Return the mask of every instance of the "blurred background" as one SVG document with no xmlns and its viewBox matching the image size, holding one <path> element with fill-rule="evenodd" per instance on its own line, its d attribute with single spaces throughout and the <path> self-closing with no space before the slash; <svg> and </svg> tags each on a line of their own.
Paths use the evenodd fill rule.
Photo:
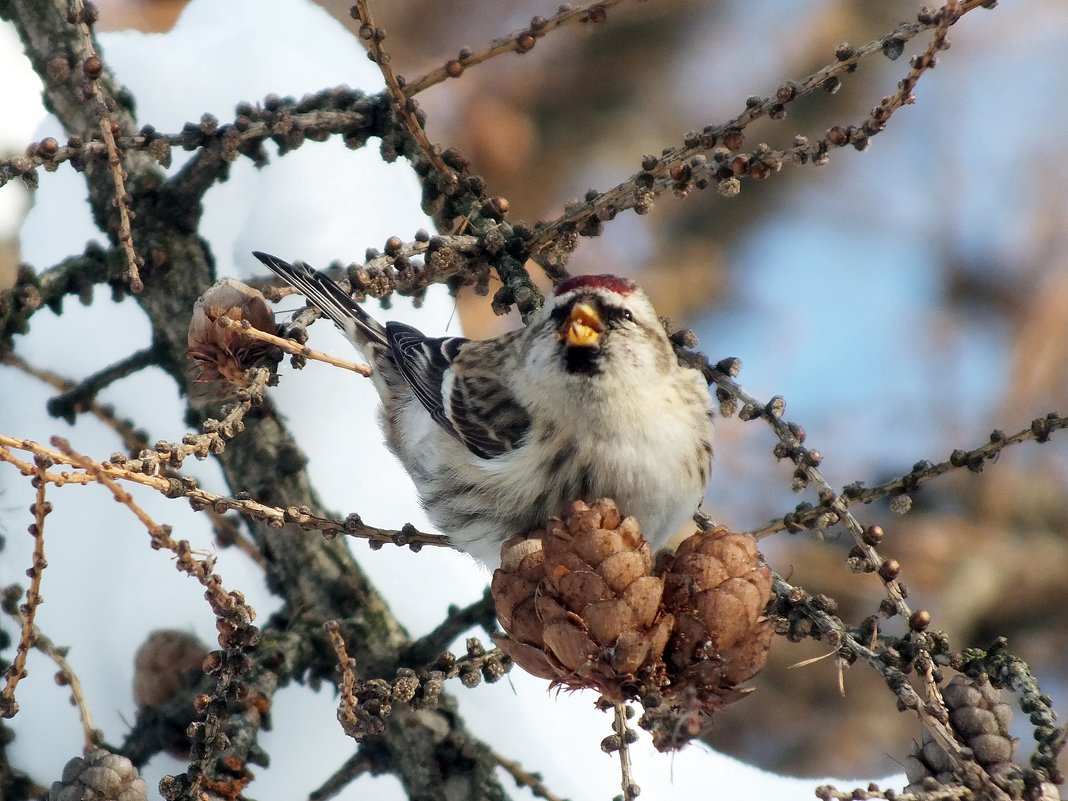
<svg viewBox="0 0 1068 801">
<path fill-rule="evenodd" d="M 1012 433 L 1051 410 L 1068 413 L 1068 171 L 1061 153 L 1068 114 L 1068 5 L 1057 0 L 1022 0 L 968 14 L 950 33 L 951 48 L 917 86 L 915 105 L 901 109 L 865 152 L 835 150 L 827 167 L 786 167 L 766 182 L 744 181 L 741 195 L 728 201 L 711 189 L 682 199 L 661 196 L 649 215 L 621 214 L 598 239 L 583 239 L 570 264 L 572 272 L 619 272 L 645 286 L 661 313 L 695 330 L 711 360 L 737 355 L 745 365 L 738 381 L 757 397 L 786 396 L 788 418 L 804 426 L 832 484 L 877 483 L 910 470 L 919 459 L 944 460 L 954 448 L 975 448 L 996 428 Z M 735 117 L 749 95 L 766 95 L 830 62 L 838 43 L 863 44 L 914 18 L 920 3 L 801 0 L 772 4 L 660 0 L 610 8 L 607 25 L 578 25 L 541 39 L 529 54 L 501 56 L 419 96 L 432 142 L 459 148 L 495 193 L 510 199 L 512 221 L 550 219 L 590 188 L 606 189 L 638 171 L 642 155 L 681 143 L 684 133 Z M 906 516 L 894 516 L 884 502 L 857 510 L 863 522 L 886 527 L 884 555 L 900 559 L 913 606 L 927 608 L 957 648 L 986 645 L 999 634 L 1030 664 L 1059 710 L 1068 705 L 1068 447 L 1059 434 L 1049 445 L 1017 445 L 979 475 L 958 471 L 923 488 Z M 795 645 L 779 640 L 751 698 L 720 713 L 709 739 L 715 748 L 776 771 L 802 775 L 892 773 L 918 731 L 874 674 L 861 666 L 846 672 L 843 698 L 833 658 L 788 671 L 790 666 L 826 652 L 818 642 Z M 412 78 L 556 9 L 553 3 L 505 0 L 397 0 L 373 5 L 397 72 Z M 767 427 L 728 419 L 719 424 L 713 483 L 706 505 L 714 518 L 736 529 L 757 528 L 807 499 L 789 493 L 790 465 L 775 463 Z M 763 120 L 746 130 L 746 143 L 786 147 L 797 134 L 818 138 L 832 125 L 859 124 L 908 71 L 908 58 L 927 46 L 924 36 L 907 43 L 903 58 L 865 61 L 834 96 L 823 92 L 790 105 L 784 121 Z M 836 597 L 847 621 L 875 613 L 882 595 L 879 581 L 845 572 L 848 538 L 833 530 L 822 537 L 780 534 L 760 544 L 776 569 L 807 589 Z M 100 0 L 100 29 L 167 31 L 186 5 L 180 0 Z M 464 296 L 459 306 L 464 333 L 478 338 L 514 326 L 518 320 L 493 317 L 484 298 Z M 4 223 L 0 287 L 18 261 L 17 224 Z M 323 2 L 328 11 L 352 29 L 348 2 Z M 22 201 L 6 201 L 4 219 L 16 222 Z"/>
</svg>

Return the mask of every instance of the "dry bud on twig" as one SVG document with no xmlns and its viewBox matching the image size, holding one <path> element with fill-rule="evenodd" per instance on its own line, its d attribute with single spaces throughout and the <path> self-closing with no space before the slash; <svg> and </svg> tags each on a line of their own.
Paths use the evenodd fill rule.
<svg viewBox="0 0 1068 801">
<path fill-rule="evenodd" d="M 225 279 L 214 284 L 195 303 L 189 325 L 187 353 L 199 366 L 196 382 L 223 381 L 238 387 L 249 387 L 249 380 L 244 373 L 273 347 L 243 333 L 238 328 L 221 326 L 216 323 L 222 316 L 234 321 L 246 321 L 255 329 L 272 334 L 276 331 L 272 312 L 261 292 L 233 279 Z"/>
</svg>

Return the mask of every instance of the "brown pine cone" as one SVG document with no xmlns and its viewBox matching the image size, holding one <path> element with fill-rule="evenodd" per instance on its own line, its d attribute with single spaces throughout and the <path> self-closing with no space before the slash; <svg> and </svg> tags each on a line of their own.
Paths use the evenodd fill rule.
<svg viewBox="0 0 1068 801">
<path fill-rule="evenodd" d="M 594 688 L 611 702 L 635 697 L 645 675 L 658 668 L 674 619 L 661 608 L 663 581 L 652 575 L 652 554 L 634 518 L 622 518 L 614 502 L 602 499 L 589 506 L 581 502 L 573 503 L 564 519 L 552 518 L 546 530 L 511 538 L 503 545 L 501 567 L 494 572 L 491 587 L 501 625 L 509 636 L 496 638 L 500 648 L 528 672 L 571 689 Z"/>
<path fill-rule="evenodd" d="M 762 564 L 753 538 L 720 528 L 696 533 L 681 543 L 676 553 L 662 561 L 657 571 L 664 581 L 664 610 L 674 618 L 674 630 L 663 655 L 667 682 L 657 691 L 642 697 L 645 712 L 638 724 L 652 733 L 654 745 L 661 751 L 680 748 L 700 733 L 714 711 L 748 694 L 753 689 L 736 686 L 754 676 L 765 666 L 773 632 L 763 613 L 771 597 L 771 571 Z"/>
<path fill-rule="evenodd" d="M 187 335 L 188 355 L 196 364 L 198 371 L 195 382 L 225 382 L 238 387 L 249 386 L 244 372 L 272 350 L 272 345 L 244 334 L 240 330 L 223 328 L 216 324 L 217 318 L 226 317 L 237 322 L 246 321 L 254 328 L 272 334 L 276 331 L 273 314 L 262 293 L 236 279 L 224 279 L 211 286 L 194 304 Z"/>
<path fill-rule="evenodd" d="M 135 655 L 135 668 L 133 686 L 134 700 L 139 708 L 164 706 L 203 676 L 202 666 L 209 650 L 194 635 L 174 630 L 157 630 L 150 633 Z M 157 733 L 167 752 L 182 760 L 189 755 L 189 737 L 185 729 L 198 717 L 191 703 L 183 708 L 159 719 Z"/>
<path fill-rule="evenodd" d="M 676 619 L 674 632 L 664 657 L 674 687 L 691 684 L 703 691 L 731 690 L 736 685 L 756 675 L 766 664 L 772 631 L 763 614 L 771 596 L 771 572 L 761 563 L 754 538 L 718 527 L 708 531 L 698 532 L 681 543 L 675 555 L 665 560 L 659 570 L 665 585 L 664 606 Z"/>
<path fill-rule="evenodd" d="M 174 630 L 157 630 L 150 633 L 135 655 L 135 668 L 133 694 L 138 707 L 161 706 L 176 696 L 202 674 L 202 665 L 209 649 L 193 635 Z"/>
<path fill-rule="evenodd" d="M 87 750 L 84 757 L 74 757 L 64 767 L 61 780 L 53 783 L 48 793 L 48 801 L 147 801 L 147 785 L 130 760 L 126 757 L 114 754 L 100 748 Z"/>
<path fill-rule="evenodd" d="M 1004 779 L 1015 767 L 1012 762 L 1016 741 L 1008 734 L 1012 716 L 1011 706 L 1001 701 L 1001 692 L 993 687 L 986 676 L 971 679 L 963 675 L 955 675 L 941 692 L 949 715 L 949 723 L 961 742 L 971 749 L 977 762 L 993 777 Z M 961 784 L 964 778 L 954 771 L 954 762 L 942 747 L 925 731 L 921 743 L 914 746 L 913 753 L 906 757 L 905 768 L 909 783 L 906 792 L 922 792 L 931 779 L 939 785 Z"/>
<path fill-rule="evenodd" d="M 750 691 L 736 686 L 755 675 L 765 664 L 772 631 L 763 614 L 771 593 L 771 572 L 762 564 L 753 539 L 721 528 L 693 535 L 653 573 L 650 549 L 633 518 L 621 518 L 614 502 L 603 499 L 590 506 L 576 501 L 563 520 L 552 518 L 546 530 L 512 538 L 503 545 L 501 567 L 494 573 L 491 588 L 500 622 L 508 636 L 497 637 L 498 646 L 526 671 L 572 689 L 593 688 L 611 703 L 640 698 L 647 711 L 639 723 L 652 732 L 655 745 L 663 750 L 679 748 L 698 734 L 712 712 Z"/>
</svg>

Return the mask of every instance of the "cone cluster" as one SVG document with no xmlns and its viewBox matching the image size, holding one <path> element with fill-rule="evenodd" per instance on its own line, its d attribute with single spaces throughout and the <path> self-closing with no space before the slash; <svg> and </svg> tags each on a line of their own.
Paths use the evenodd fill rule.
<svg viewBox="0 0 1068 801">
<path fill-rule="evenodd" d="M 990 684 L 986 676 L 973 679 L 957 674 L 941 691 L 949 716 L 949 724 L 961 741 L 971 749 L 976 761 L 994 778 L 1004 778 L 1014 770 L 1013 757 L 1015 750 L 1015 740 L 1008 735 L 1012 714 L 1011 706 L 1001 701 L 1001 693 Z M 938 785 L 962 784 L 965 778 L 955 773 L 953 761 L 943 748 L 925 732 L 921 743 L 914 745 L 912 754 L 906 757 L 905 768 L 909 784 L 905 792 L 922 792 L 932 779 Z"/>
<path fill-rule="evenodd" d="M 61 780 L 53 783 L 48 793 L 47 801 L 147 801 L 147 785 L 129 759 L 96 747 L 87 751 L 84 757 L 76 757 L 67 762 L 63 770 Z"/>
<path fill-rule="evenodd" d="M 503 545 L 501 566 L 494 574 L 491 587 L 501 625 L 508 636 L 497 637 L 498 646 L 526 671 L 569 689 L 594 688 L 610 703 L 640 698 L 648 711 L 640 723 L 652 730 L 657 747 L 676 748 L 694 736 L 712 711 L 748 692 L 736 685 L 754 676 L 765 663 L 772 632 L 763 615 L 771 590 L 770 571 L 760 563 L 754 540 L 722 528 L 697 533 L 654 569 L 651 550 L 634 518 L 622 516 L 613 501 L 602 498 L 592 505 L 574 502 L 563 518 L 552 518 L 545 529 L 511 538 Z"/>
</svg>

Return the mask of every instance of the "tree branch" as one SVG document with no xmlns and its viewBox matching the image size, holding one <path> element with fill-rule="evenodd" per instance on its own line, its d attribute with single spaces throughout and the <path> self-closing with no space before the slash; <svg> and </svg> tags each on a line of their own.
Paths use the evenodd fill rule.
<svg viewBox="0 0 1068 801">
<path fill-rule="evenodd" d="M 881 53 L 896 59 L 905 43 L 926 30 L 939 29 L 938 42 L 944 41 L 944 29 L 975 8 L 990 6 L 989 0 L 965 0 L 948 4 L 938 14 L 924 14 L 923 21 L 899 24 L 893 31 L 858 48 L 846 47 L 838 49 L 835 60 L 801 80 L 784 82 L 773 96 L 748 98 L 746 109 L 727 121 L 686 135 L 683 145 L 666 148 L 661 156 L 644 156 L 640 172 L 612 188 L 600 193 L 591 190 L 583 202 L 574 204 L 553 221 L 538 224 L 528 248 L 532 258 L 540 264 L 560 261 L 559 245 L 571 235 L 598 235 L 604 222 L 612 219 L 621 211 L 634 208 L 638 213 L 647 213 L 654 197 L 669 190 L 684 194 L 692 187 L 703 188 L 711 181 L 719 182 L 721 194 L 736 195 L 738 175 L 764 179 L 784 164 L 825 163 L 828 148 L 849 145 L 864 149 L 869 138 L 881 131 L 891 113 L 906 102 L 918 76 L 934 64 L 930 53 L 920 67 L 914 67 L 898 97 L 856 130 L 832 129 L 824 139 L 814 145 L 802 138 L 786 151 L 777 151 L 760 144 L 751 155 L 735 155 L 745 143 L 742 131 L 755 121 L 765 117 L 780 119 L 785 116 L 785 107 L 800 97 L 822 89 L 836 91 L 844 74 L 854 71 L 859 63 Z M 710 162 L 705 155 L 711 151 L 714 157 Z"/>
<path fill-rule="evenodd" d="M 861 482 L 855 482 L 843 488 L 840 494 L 848 506 L 858 503 L 867 504 L 884 497 L 895 497 L 916 491 L 924 484 L 955 469 L 966 468 L 974 473 L 982 472 L 986 463 L 997 459 L 1004 449 L 1025 441 L 1048 442 L 1054 431 L 1068 428 L 1068 418 L 1051 411 L 1047 416 L 1033 420 L 1029 426 L 1011 435 L 999 430 L 992 431 L 988 442 L 969 451 L 958 449 L 953 451 L 948 459 L 935 465 L 925 460 L 917 463 L 910 472 L 871 488 L 863 488 Z M 823 503 L 817 506 L 802 503 L 792 512 L 749 533 L 758 539 L 783 531 L 796 532 L 806 528 L 817 529 L 832 525 L 836 520 Z"/>
<path fill-rule="evenodd" d="M 50 399 L 47 403 L 47 410 L 51 416 L 64 419 L 73 424 L 77 413 L 87 411 L 98 393 L 113 383 L 134 374 L 147 367 L 157 363 L 157 350 L 154 345 L 134 353 L 84 379 L 73 387 Z"/>
</svg>

